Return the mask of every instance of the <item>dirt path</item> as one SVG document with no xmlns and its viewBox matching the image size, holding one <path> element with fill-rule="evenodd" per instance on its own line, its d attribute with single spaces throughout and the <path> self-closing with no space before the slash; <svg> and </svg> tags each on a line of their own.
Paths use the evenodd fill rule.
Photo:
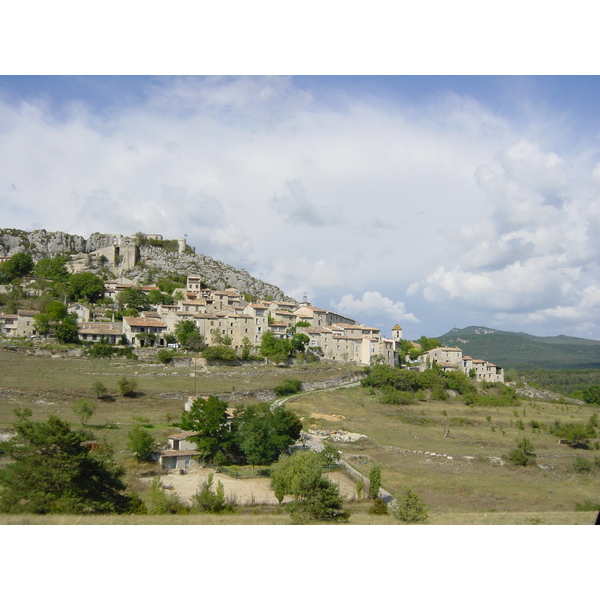
<svg viewBox="0 0 600 600">
<path fill-rule="evenodd" d="M 172 473 L 160 476 L 164 486 L 172 487 L 172 491 L 177 493 L 184 501 L 189 502 L 202 483 L 206 481 L 210 473 L 214 474 L 213 492 L 219 480 L 223 483 L 225 494 L 228 500 L 236 504 L 279 504 L 270 487 L 270 478 L 259 478 L 237 479 L 218 473 L 208 468 L 190 469 L 186 475 L 181 475 L 177 473 Z M 355 484 L 341 472 L 333 472 L 325 475 L 339 486 L 341 495 L 346 495 L 347 499 L 352 499 L 355 495 Z M 146 478 L 141 481 L 146 481 L 149 487 L 153 478 Z M 286 501 L 292 500 L 291 495 L 283 500 Z"/>
</svg>

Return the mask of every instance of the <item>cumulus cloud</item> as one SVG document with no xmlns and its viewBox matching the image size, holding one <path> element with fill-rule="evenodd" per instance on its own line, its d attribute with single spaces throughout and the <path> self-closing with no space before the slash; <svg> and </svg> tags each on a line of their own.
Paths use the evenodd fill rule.
<svg viewBox="0 0 600 600">
<path fill-rule="evenodd" d="M 505 170 L 500 176 L 485 166 L 480 166 L 475 173 L 478 184 L 487 197 L 482 213 L 491 208 L 489 216 L 465 223 L 449 241 L 442 264 L 424 279 L 414 282 L 408 289 L 409 296 L 415 297 L 420 293 L 427 301 L 490 315 L 499 320 L 539 323 L 582 323 L 599 314 L 598 307 L 594 305 L 595 289 L 591 284 L 598 273 L 600 250 L 594 233 L 599 222 L 593 217 L 598 203 L 574 197 L 567 178 L 565 161 L 554 152 L 543 153 L 537 145 L 521 141 L 500 153 L 500 160 Z"/>
<path fill-rule="evenodd" d="M 348 294 L 342 297 L 340 301 L 336 303 L 332 303 L 332 307 L 338 312 L 342 314 L 353 315 L 360 315 L 366 318 L 380 317 L 383 315 L 389 319 L 399 322 L 404 322 L 419 323 L 419 319 L 412 314 L 406 311 L 404 302 L 398 301 L 395 302 L 391 299 L 384 296 L 379 291 L 368 291 L 363 293 L 362 298 L 354 298 L 353 294 Z"/>
<path fill-rule="evenodd" d="M 589 190 L 600 181 L 600 167 L 576 160 L 569 153 L 541 142 L 534 132 L 549 129 L 533 122 L 530 132 L 465 94 L 436 94 L 413 101 L 394 96 L 358 95 L 342 88 L 319 94 L 318 82 L 302 87 L 289 77 L 178 77 L 148 79 L 142 92 L 102 107 L 78 102 L 57 111 L 39 97 L 4 101 L 0 84 L 0 206 L 3 227 L 60 229 L 86 236 L 95 231 L 133 235 L 137 230 L 177 238 L 186 233 L 198 252 L 224 260 L 282 288 L 287 294 L 300 298 L 306 293 L 319 306 L 337 305 L 352 317 L 355 310 L 363 320 L 382 318 L 416 324 L 416 306 L 423 329 L 414 333 L 432 335 L 443 317 L 457 322 L 475 313 L 507 321 L 528 317 L 558 326 L 568 321 L 572 330 L 596 319 L 594 282 L 599 280 L 600 201 Z"/>
</svg>

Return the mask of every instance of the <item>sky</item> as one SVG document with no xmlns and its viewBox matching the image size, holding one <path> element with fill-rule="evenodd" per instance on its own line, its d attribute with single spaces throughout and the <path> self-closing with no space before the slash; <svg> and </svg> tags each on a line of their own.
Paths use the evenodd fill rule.
<svg viewBox="0 0 600 600">
<path fill-rule="evenodd" d="M 306 295 L 315 306 L 342 313 L 387 332 L 398 322 L 408 339 L 442 334 L 454 327 L 478 325 L 542 335 L 564 334 L 600 339 L 600 199 L 600 78 L 592 76 L 4 76 L 0 77 L 0 226 L 58 231 L 87 236 L 92 233 L 159 233 L 170 239 L 185 236 L 196 251 L 244 269 L 300 300 Z"/>
</svg>

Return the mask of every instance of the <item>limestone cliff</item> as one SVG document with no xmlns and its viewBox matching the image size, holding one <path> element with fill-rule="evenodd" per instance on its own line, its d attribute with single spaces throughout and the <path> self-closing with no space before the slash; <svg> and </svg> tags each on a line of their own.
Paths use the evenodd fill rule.
<svg viewBox="0 0 600 600">
<path fill-rule="evenodd" d="M 42 229 L 30 232 L 14 229 L 0 229 L 0 255 L 11 255 L 21 252 L 29 253 L 36 262 L 43 258 L 66 254 L 71 256 L 71 271 L 92 271 L 110 277 L 126 277 L 134 281 L 148 284 L 166 274 L 198 275 L 213 289 L 235 288 L 244 294 L 251 294 L 261 299 L 269 295 L 278 300 L 293 300 L 277 287 L 253 277 L 245 270 L 240 270 L 208 256 L 197 254 L 182 241 L 186 251 L 182 251 L 176 240 L 162 241 L 162 236 L 141 240 L 136 237 L 125 237 L 119 234 L 106 234 L 94 233 L 87 239 L 80 236 L 59 232 L 48 232 Z M 133 248 L 135 259 L 124 261 L 125 255 L 131 256 Z"/>
</svg>

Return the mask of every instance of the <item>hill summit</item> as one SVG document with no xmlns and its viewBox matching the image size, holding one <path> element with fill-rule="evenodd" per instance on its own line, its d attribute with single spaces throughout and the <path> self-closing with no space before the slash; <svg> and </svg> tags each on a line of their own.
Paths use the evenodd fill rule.
<svg viewBox="0 0 600 600">
<path fill-rule="evenodd" d="M 43 258 L 52 258 L 59 255 L 68 255 L 70 259 L 68 267 L 71 272 L 90 271 L 107 278 L 126 278 L 138 284 L 148 284 L 165 274 L 195 274 L 200 276 L 207 286 L 216 289 L 237 288 L 241 293 L 263 298 L 269 296 L 276 300 L 292 300 L 278 287 L 253 277 L 246 271 L 201 254 L 196 254 L 195 249 L 187 244 L 185 239 L 165 240 L 162 235 L 138 233 L 130 237 L 119 234 L 92 233 L 87 240 L 81 236 L 60 232 L 48 232 L 43 229 L 30 232 L 16 229 L 0 229 L 0 254 L 7 256 L 22 252 L 29 253 L 36 262 Z"/>
<path fill-rule="evenodd" d="M 589 368 L 600 368 L 600 341 L 563 335 L 555 336 L 541 337 L 521 332 L 516 333 L 482 326 L 470 326 L 462 329 L 454 328 L 437 338 L 445 345 L 460 347 L 465 354 L 477 356 L 508 368 L 528 369 Z"/>
</svg>

